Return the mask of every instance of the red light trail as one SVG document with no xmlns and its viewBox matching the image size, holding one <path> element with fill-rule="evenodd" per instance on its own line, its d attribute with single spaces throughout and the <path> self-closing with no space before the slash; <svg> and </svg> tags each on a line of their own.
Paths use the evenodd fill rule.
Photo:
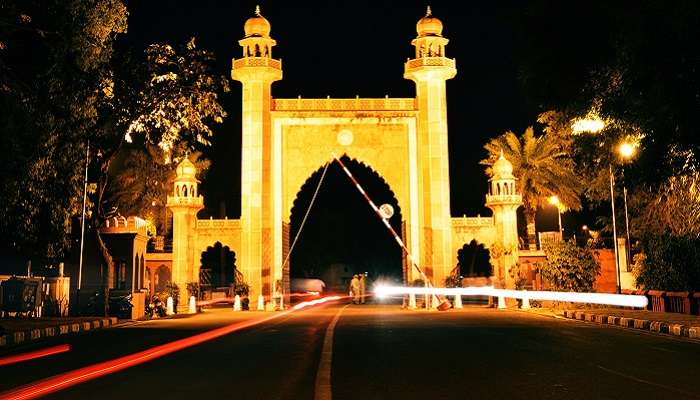
<svg viewBox="0 0 700 400">
<path fill-rule="evenodd" d="M 243 329 L 257 325 L 278 318 L 307 307 L 327 302 L 342 299 L 338 296 L 333 296 L 310 301 L 297 304 L 293 309 L 273 314 L 267 317 L 253 320 L 239 322 L 164 344 L 132 354 L 63 373 L 16 388 L 0 394 L 0 400 L 17 400 L 32 399 L 65 389 L 69 387 L 143 363 L 153 360 L 166 355 L 225 335 Z"/>
<path fill-rule="evenodd" d="M 70 350 L 70 345 L 64 344 L 29 352 L 15 355 L 11 355 L 6 357 L 0 358 L 0 366 L 3 366 L 39 358 L 61 353 L 66 352 Z"/>
</svg>

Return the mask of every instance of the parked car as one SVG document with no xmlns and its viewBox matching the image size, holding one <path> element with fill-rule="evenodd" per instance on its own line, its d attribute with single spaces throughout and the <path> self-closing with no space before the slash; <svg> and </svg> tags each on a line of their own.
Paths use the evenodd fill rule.
<svg viewBox="0 0 700 400">
<path fill-rule="evenodd" d="M 326 286 L 323 280 L 319 279 L 311 278 L 291 278 L 291 289 L 292 293 L 315 292 L 321 293 L 324 292 Z"/>
</svg>

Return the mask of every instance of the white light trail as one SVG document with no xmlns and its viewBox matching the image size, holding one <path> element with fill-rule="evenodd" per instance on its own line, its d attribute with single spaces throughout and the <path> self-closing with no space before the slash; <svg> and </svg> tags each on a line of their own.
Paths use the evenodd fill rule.
<svg viewBox="0 0 700 400">
<path fill-rule="evenodd" d="M 377 286 L 374 293 L 379 297 L 385 297 L 389 295 L 403 294 L 455 296 L 453 295 L 472 296 L 488 296 L 535 300 L 557 301 L 608 305 L 645 308 L 649 302 L 645 296 L 601 293 L 560 292 L 550 291 L 534 291 L 499 289 L 494 288 L 490 286 L 478 287 L 450 288 L 386 286 Z"/>
</svg>

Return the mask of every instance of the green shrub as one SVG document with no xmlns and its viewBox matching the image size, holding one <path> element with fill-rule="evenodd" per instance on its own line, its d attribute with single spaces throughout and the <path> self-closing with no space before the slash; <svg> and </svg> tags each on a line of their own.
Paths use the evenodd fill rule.
<svg viewBox="0 0 700 400">
<path fill-rule="evenodd" d="M 445 287 L 452 288 L 457 288 L 462 287 L 462 280 L 460 276 L 456 275 L 451 275 L 445 278 Z"/>
<path fill-rule="evenodd" d="M 593 251 L 587 247 L 580 247 L 576 245 L 575 241 L 571 240 L 566 242 L 550 242 L 544 246 L 546 257 L 546 261 L 541 265 L 540 270 L 543 278 L 548 281 L 554 290 L 563 291 L 586 292 L 592 291 L 593 284 L 600 270 L 600 266 L 594 257 Z"/>
<path fill-rule="evenodd" d="M 422 279 L 415 279 L 411 282 L 410 286 L 415 287 L 424 287 L 425 285 L 425 281 Z"/>
<path fill-rule="evenodd" d="M 700 291 L 700 238 L 688 236 L 676 236 L 665 234 L 665 235 L 649 237 L 642 241 L 643 255 L 635 256 L 633 270 L 636 276 L 637 285 L 649 290 L 680 291 Z"/>
</svg>

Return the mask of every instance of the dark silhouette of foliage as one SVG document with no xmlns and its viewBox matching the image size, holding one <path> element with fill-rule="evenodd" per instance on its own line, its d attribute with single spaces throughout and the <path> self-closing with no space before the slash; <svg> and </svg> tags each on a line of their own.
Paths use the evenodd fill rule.
<svg viewBox="0 0 700 400">
<path fill-rule="evenodd" d="M 670 234 L 663 234 L 646 237 L 643 241 L 644 253 L 635 257 L 634 272 L 637 279 L 637 284 L 645 289 L 652 290 L 677 291 L 700 291 L 700 238 L 688 236 L 678 236 Z"/>
</svg>

